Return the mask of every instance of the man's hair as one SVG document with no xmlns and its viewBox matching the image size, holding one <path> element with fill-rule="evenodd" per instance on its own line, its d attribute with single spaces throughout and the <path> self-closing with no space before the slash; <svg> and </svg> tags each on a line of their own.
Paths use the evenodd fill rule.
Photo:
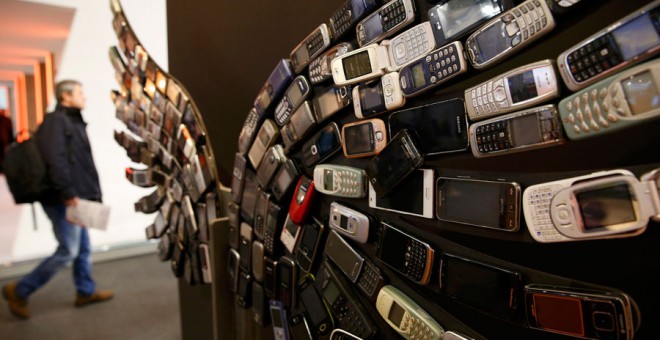
<svg viewBox="0 0 660 340">
<path fill-rule="evenodd" d="M 62 101 L 64 92 L 65 93 L 69 93 L 70 95 L 75 87 L 75 86 L 79 86 L 83 85 L 78 81 L 76 80 L 72 80 L 68 79 L 69 80 L 63 80 L 56 83 L 55 88 L 55 96 L 58 103 Z"/>
</svg>

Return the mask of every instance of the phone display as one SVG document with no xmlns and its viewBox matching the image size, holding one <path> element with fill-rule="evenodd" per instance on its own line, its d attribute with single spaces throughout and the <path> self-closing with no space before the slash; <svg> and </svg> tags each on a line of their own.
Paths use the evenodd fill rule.
<svg viewBox="0 0 660 340">
<path fill-rule="evenodd" d="M 369 207 L 372 208 L 396 212 L 402 214 L 417 216 L 432 219 L 434 206 L 434 192 L 433 188 L 434 172 L 432 169 L 418 169 L 413 172 L 387 195 L 383 197 L 379 197 L 371 185 L 369 187 Z"/>
<path fill-rule="evenodd" d="M 379 153 L 387 144 L 387 133 L 385 124 L 383 120 L 376 118 L 345 124 L 342 128 L 342 144 L 344 155 L 348 158 L 355 158 L 371 156 Z"/>
<path fill-rule="evenodd" d="M 435 253 L 434 249 L 428 244 L 403 232 L 396 227 L 385 222 L 381 222 L 383 229 L 379 243 L 377 256 L 382 262 L 414 282 L 425 286 L 430 280 Z"/>
<path fill-rule="evenodd" d="M 397 32 L 410 23 L 415 20 L 415 2 L 411 0 L 394 0 L 386 3 L 380 8 L 358 23 L 356 27 L 357 37 L 359 46 L 364 46 L 381 40 Z"/>
<path fill-rule="evenodd" d="M 405 98 L 401 92 L 398 72 L 391 72 L 382 76 L 380 80 L 366 83 L 362 83 L 354 87 L 352 91 L 354 111 L 355 115 L 358 119 L 368 118 L 400 107 L 405 104 Z"/>
<path fill-rule="evenodd" d="M 509 0 L 451 0 L 444 1 L 428 10 L 428 17 L 433 29 L 437 45 L 441 46 L 453 40 L 457 40 L 468 34 L 491 18 L 513 7 L 513 1 Z"/>
<path fill-rule="evenodd" d="M 365 170 L 370 182 L 378 196 L 383 197 L 407 176 L 422 164 L 423 160 L 423 156 L 412 136 L 407 130 L 402 130 L 395 136 L 379 154 L 372 159 Z"/>
<path fill-rule="evenodd" d="M 301 230 L 301 226 L 291 221 L 290 215 L 287 215 L 284 225 L 281 232 L 280 239 L 284 245 L 287 250 L 289 254 L 294 254 L 296 245 L 297 245 Z"/>
<path fill-rule="evenodd" d="M 278 170 L 270 184 L 270 188 L 273 194 L 278 201 L 283 199 L 290 190 L 290 189 L 297 181 L 300 173 L 293 160 L 287 159 Z"/>
<path fill-rule="evenodd" d="M 320 123 L 333 115 L 340 110 L 347 106 L 351 103 L 351 90 L 349 86 L 331 86 L 322 91 L 316 91 L 317 95 L 312 100 L 313 111 L 317 122 Z"/>
<path fill-rule="evenodd" d="M 341 137 L 338 126 L 335 122 L 332 122 L 309 139 L 303 146 L 303 164 L 307 167 L 311 167 L 318 163 L 323 162 L 341 148 Z"/>
<path fill-rule="evenodd" d="M 241 223 L 240 235 L 241 235 L 240 239 L 239 248 L 240 260 L 239 265 L 240 269 L 244 272 L 251 272 L 251 265 L 252 261 L 251 257 L 252 253 L 252 240 L 253 236 L 252 227 L 246 223 Z"/>
<path fill-rule="evenodd" d="M 301 270 L 307 274 L 311 271 L 317 257 L 317 254 L 324 238 L 325 227 L 321 222 L 314 218 L 312 223 L 304 225 L 302 228 L 299 244 L 296 248 L 295 257 L 296 262 Z"/>
</svg>

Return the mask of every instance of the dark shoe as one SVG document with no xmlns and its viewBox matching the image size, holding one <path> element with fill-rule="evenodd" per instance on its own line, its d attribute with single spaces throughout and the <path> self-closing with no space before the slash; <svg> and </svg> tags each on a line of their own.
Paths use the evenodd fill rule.
<svg viewBox="0 0 660 340">
<path fill-rule="evenodd" d="M 78 294 L 74 303 L 75 307 L 82 307 L 91 304 L 105 301 L 109 300 L 113 298 L 113 293 L 107 289 L 102 291 L 97 291 L 88 296 L 83 296 Z"/>
<path fill-rule="evenodd" d="M 3 296 L 8 302 L 10 312 L 16 317 L 22 319 L 27 319 L 31 316 L 29 310 L 27 307 L 27 299 L 23 299 L 19 298 L 16 294 L 16 282 L 12 282 L 4 286 L 2 292 L 3 292 Z"/>
</svg>

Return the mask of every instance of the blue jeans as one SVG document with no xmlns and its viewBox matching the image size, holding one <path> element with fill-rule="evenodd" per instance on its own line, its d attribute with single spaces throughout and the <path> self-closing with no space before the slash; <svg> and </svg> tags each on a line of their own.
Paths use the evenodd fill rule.
<svg viewBox="0 0 660 340">
<path fill-rule="evenodd" d="M 91 295 L 95 290 L 95 283 L 91 277 L 91 264 L 90 260 L 91 248 L 89 236 L 87 228 L 81 227 L 66 221 L 65 215 L 66 209 L 65 204 L 42 204 L 43 209 L 52 223 L 55 236 L 58 242 L 58 246 L 54 254 L 44 260 L 30 273 L 19 280 L 16 289 L 16 294 L 21 298 L 27 298 L 34 292 L 50 280 L 53 275 L 73 260 L 73 278 L 78 294 L 83 295 Z"/>
</svg>

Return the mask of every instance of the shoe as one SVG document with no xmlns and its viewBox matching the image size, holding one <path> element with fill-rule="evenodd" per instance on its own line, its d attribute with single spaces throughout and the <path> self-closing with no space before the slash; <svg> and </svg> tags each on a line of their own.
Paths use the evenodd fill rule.
<svg viewBox="0 0 660 340">
<path fill-rule="evenodd" d="M 102 291 L 96 291 L 89 296 L 85 296 L 78 294 L 74 303 L 75 307 L 82 307 L 90 304 L 107 301 L 113 298 L 113 293 L 107 289 Z"/>
<path fill-rule="evenodd" d="M 19 298 L 16 294 L 16 282 L 12 282 L 4 286 L 2 290 L 3 296 L 8 302 L 10 312 L 16 317 L 22 319 L 27 319 L 31 316 L 27 305 L 27 299 Z"/>
</svg>

